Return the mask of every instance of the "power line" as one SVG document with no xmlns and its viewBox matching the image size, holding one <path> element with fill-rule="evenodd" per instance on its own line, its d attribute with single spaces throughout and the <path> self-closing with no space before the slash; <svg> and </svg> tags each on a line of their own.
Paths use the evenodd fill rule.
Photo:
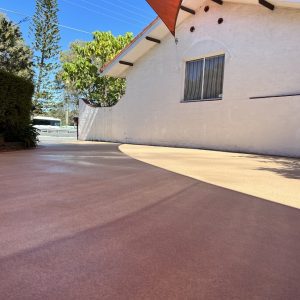
<svg viewBox="0 0 300 300">
<path fill-rule="evenodd" d="M 134 21 L 139 23 L 142 25 L 144 25 L 144 23 L 138 20 L 130 18 L 126 18 L 129 20 L 120 19 L 119 17 L 115 16 L 108 15 L 104 13 L 102 13 L 93 9 L 89 8 L 79 4 L 71 2 L 67 0 L 61 0 L 69 4 L 77 7 L 80 8 L 84 9 L 93 13 L 95 13 L 99 15 L 106 16 L 106 17 L 114 19 L 120 22 L 126 23 L 132 25 L 133 23 L 129 21 L 135 20 Z M 102 8 L 104 9 L 110 12 L 116 13 L 113 11 L 114 10 L 108 10 L 110 9 Z M 125 16 L 117 13 L 119 15 L 123 17 Z"/>
<path fill-rule="evenodd" d="M 141 20 L 131 16 L 127 16 L 129 15 L 127 13 L 117 12 L 115 11 L 117 10 L 110 9 L 106 7 L 101 6 L 89 1 L 85 0 L 79 0 L 86 3 L 90 5 L 107 11 L 118 15 L 122 17 L 124 17 L 128 19 L 129 20 L 133 20 L 137 22 L 141 22 L 142 25 L 143 24 L 145 23 L 143 21 L 142 23 Z M 110 4 L 120 9 L 120 7 L 112 3 L 104 1 L 105 2 Z M 126 10 L 130 12 L 132 11 L 128 10 Z M 143 15 L 142 17 L 144 17 Z"/>
<path fill-rule="evenodd" d="M 68 26 L 60 24 L 58 24 L 59 27 L 75 31 L 88 34 L 90 35 L 94 35 L 92 33 L 84 30 Z M 3 8 L 0 7 L 0 10 L 3 11 L 12 13 L 23 16 L 27 18 L 32 19 L 32 17 L 20 12 L 16 11 Z M 23 18 L 22 22 L 24 20 Z"/>
<path fill-rule="evenodd" d="M 112 1 L 103 0 L 99 0 L 101 1 L 117 8 L 133 14 L 137 16 L 139 16 L 145 18 L 145 17 L 151 19 L 151 17 L 152 16 L 143 14 L 140 11 L 139 13 L 134 11 L 134 9 L 129 9 L 123 6 L 121 6 L 111 2 Z M 85 0 L 79 0 L 86 3 L 102 9 L 103 7 L 89 1 Z"/>
<path fill-rule="evenodd" d="M 79 0 L 86 3 L 90 5 L 113 13 L 125 18 L 133 20 L 139 22 L 141 22 L 141 20 L 136 18 L 135 16 L 128 16 L 128 14 L 123 12 L 116 12 L 115 10 L 104 7 L 91 2 L 86 0 Z M 109 2 L 106 2 L 105 0 L 101 0 L 112 5 L 113 6 L 117 7 L 119 10 L 120 8 L 119 6 Z M 132 13 L 132 11 L 125 9 L 127 11 L 131 13 Z M 138 15 L 144 18 L 146 16 L 140 15 Z M 144 22 L 140 23 L 143 24 L 144 24 Z"/>
<path fill-rule="evenodd" d="M 21 25 L 19 24 L 24 23 L 30 20 L 30 17 L 26 17 L 24 18 L 17 23 L 17 25 Z"/>
<path fill-rule="evenodd" d="M 128 2 L 127 0 L 126 2 L 125 2 L 127 6 L 135 9 L 145 13 L 149 13 L 147 10 L 143 9 L 140 8 L 133 5 L 129 3 Z M 116 0 L 122 3 L 123 5 L 124 3 L 124 1 L 120 0 Z"/>
<path fill-rule="evenodd" d="M 22 13 L 15 11 L 3 8 L 0 8 L 0 10 L 12 13 L 27 17 L 28 17 L 28 16 Z M 30 15 L 29 17 L 31 18 Z"/>
<path fill-rule="evenodd" d="M 79 32 L 84 33 L 91 35 L 93 35 L 93 33 L 80 29 L 64 25 L 58 24 L 58 26 L 63 28 Z"/>
</svg>

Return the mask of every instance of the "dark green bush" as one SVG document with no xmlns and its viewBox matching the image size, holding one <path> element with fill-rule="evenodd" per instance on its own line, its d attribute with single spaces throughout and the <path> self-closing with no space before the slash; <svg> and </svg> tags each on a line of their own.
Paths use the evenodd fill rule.
<svg viewBox="0 0 300 300">
<path fill-rule="evenodd" d="M 31 147 L 36 145 L 37 141 L 37 131 L 32 127 L 31 122 L 32 97 L 34 90 L 32 82 L 9 73 L 0 70 L 0 136 L 3 136 L 6 142 L 23 142 L 25 147 Z"/>
<path fill-rule="evenodd" d="M 24 126 L 11 128 L 8 130 L 4 136 L 4 138 L 6 142 L 22 142 L 25 148 L 36 147 L 38 140 L 38 138 L 37 138 L 39 134 L 37 130 L 32 124 L 29 124 Z"/>
</svg>

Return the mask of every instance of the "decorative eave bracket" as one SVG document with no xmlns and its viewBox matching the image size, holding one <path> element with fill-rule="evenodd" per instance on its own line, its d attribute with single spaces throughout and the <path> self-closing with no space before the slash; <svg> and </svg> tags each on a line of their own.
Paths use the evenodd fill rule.
<svg viewBox="0 0 300 300">
<path fill-rule="evenodd" d="M 130 66 L 132 67 L 135 65 L 133 63 L 121 60 L 120 59 L 119 64 Z"/>
<path fill-rule="evenodd" d="M 191 14 L 195 15 L 196 14 L 195 10 L 189 8 L 185 6 L 181 5 L 180 8 L 182 10 Z"/>
<path fill-rule="evenodd" d="M 223 0 L 211 0 L 214 2 L 220 5 L 223 5 Z"/>
<path fill-rule="evenodd" d="M 260 2 L 258 3 L 264 6 L 270 10 L 272 10 L 272 12 L 275 8 L 275 6 L 271 3 L 265 0 L 261 0 L 257 1 Z"/>
<path fill-rule="evenodd" d="M 145 39 L 152 42 L 160 44 L 162 42 L 160 40 L 149 36 L 148 37 L 147 35 Z"/>
</svg>

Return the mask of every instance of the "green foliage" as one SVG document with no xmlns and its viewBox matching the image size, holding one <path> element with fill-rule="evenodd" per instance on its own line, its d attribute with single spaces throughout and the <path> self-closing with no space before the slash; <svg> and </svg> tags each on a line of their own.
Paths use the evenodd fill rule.
<svg viewBox="0 0 300 300">
<path fill-rule="evenodd" d="M 25 44 L 18 26 L 5 18 L 4 14 L 0 14 L 0 69 L 17 75 L 26 79 L 32 79 L 33 74 L 32 67 L 32 53 L 29 47 L 25 45 Z"/>
<path fill-rule="evenodd" d="M 59 74 L 59 78 L 68 89 L 75 90 L 79 96 L 87 99 L 92 102 L 101 106 L 114 106 L 125 92 L 125 80 L 102 76 L 99 76 L 99 69 L 106 63 L 112 59 L 133 39 L 133 33 L 127 33 L 123 36 L 121 35 L 116 37 L 110 32 L 95 32 L 94 34 L 93 41 L 84 43 L 76 42 L 72 43 L 68 52 L 63 52 L 61 56 L 62 70 Z"/>
<path fill-rule="evenodd" d="M 58 24 L 58 7 L 57 0 L 36 0 L 36 7 L 30 30 L 34 35 L 34 39 L 33 48 L 35 52 L 34 59 L 34 66 L 36 70 L 35 81 L 35 87 L 34 102 L 39 111 L 37 112 L 42 112 L 54 105 L 53 101 L 54 95 L 54 82 L 55 74 L 58 68 L 59 44 L 60 36 Z"/>
<path fill-rule="evenodd" d="M 23 143 L 23 144 L 25 148 L 29 148 L 36 147 L 38 142 L 38 136 L 39 134 L 37 129 L 31 124 L 27 124 L 22 127 L 17 127 L 10 130 L 9 134 L 7 137 L 4 135 L 6 141 L 13 141 L 11 142 L 17 141 Z"/>
<path fill-rule="evenodd" d="M 31 81 L 6 72 L 1 70 L 0 71 L 0 87 L 1 85 L 0 94 L 0 135 L 4 137 L 5 141 L 10 142 L 23 142 L 25 147 L 31 147 L 36 145 L 37 141 L 37 131 L 32 127 L 30 118 L 32 106 L 32 97 L 34 89 L 33 85 Z"/>
<path fill-rule="evenodd" d="M 67 125 L 65 123 L 67 111 L 69 116 L 68 119 L 68 124 L 73 124 L 73 117 L 78 116 L 78 108 L 80 96 L 80 91 L 77 91 L 75 87 L 73 82 L 69 80 L 63 81 L 63 74 L 64 72 L 62 68 L 56 75 L 56 85 L 57 89 L 62 91 L 63 95 L 63 100 L 59 101 L 56 106 L 50 109 L 47 114 L 52 117 L 56 117 L 61 119 L 63 125 Z M 68 63 L 66 62 L 70 63 L 76 59 L 76 54 L 72 49 L 75 45 L 83 47 L 87 43 L 82 41 L 76 41 L 71 44 L 71 49 L 60 53 L 60 58 L 61 64 Z"/>
</svg>

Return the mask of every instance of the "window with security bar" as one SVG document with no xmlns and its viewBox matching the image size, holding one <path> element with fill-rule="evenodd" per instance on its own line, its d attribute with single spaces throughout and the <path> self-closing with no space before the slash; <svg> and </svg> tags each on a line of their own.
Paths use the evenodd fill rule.
<svg viewBox="0 0 300 300">
<path fill-rule="evenodd" d="M 185 88 L 184 97 L 184 101 L 200 101 L 209 100 L 222 99 L 223 93 L 224 63 L 225 65 L 225 55 L 218 55 L 216 56 L 208 57 L 197 60 L 189 61 L 186 64 Z"/>
</svg>

